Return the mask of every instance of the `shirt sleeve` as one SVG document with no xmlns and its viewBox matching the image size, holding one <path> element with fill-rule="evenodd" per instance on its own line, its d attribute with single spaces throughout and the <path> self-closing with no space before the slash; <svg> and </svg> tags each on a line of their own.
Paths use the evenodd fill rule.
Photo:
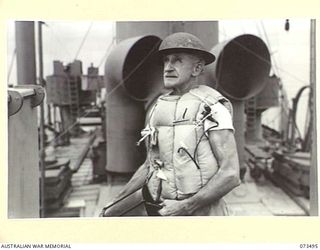
<svg viewBox="0 0 320 250">
<path fill-rule="evenodd" d="M 224 105 L 219 102 L 217 102 L 217 103 L 211 106 L 210 105 L 212 117 L 217 121 L 217 123 L 209 120 L 210 119 L 206 119 L 204 122 L 204 129 L 206 132 L 209 128 L 209 131 L 218 130 L 228 129 L 233 131 L 234 132 L 232 117 L 229 111 Z"/>
</svg>

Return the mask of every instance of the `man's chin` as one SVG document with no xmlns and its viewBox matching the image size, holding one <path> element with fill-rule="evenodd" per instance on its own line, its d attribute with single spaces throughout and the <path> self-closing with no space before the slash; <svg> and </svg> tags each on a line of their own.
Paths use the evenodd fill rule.
<svg viewBox="0 0 320 250">
<path fill-rule="evenodd" d="M 168 83 L 164 83 L 164 87 L 167 89 L 171 89 L 174 88 L 175 84 L 176 83 L 166 82 Z"/>
</svg>

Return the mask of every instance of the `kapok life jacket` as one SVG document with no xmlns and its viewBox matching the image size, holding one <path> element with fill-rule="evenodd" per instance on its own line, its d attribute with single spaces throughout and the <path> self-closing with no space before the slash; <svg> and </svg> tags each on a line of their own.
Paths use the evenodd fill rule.
<svg viewBox="0 0 320 250">
<path fill-rule="evenodd" d="M 216 159 L 211 149 L 207 136 L 203 136 L 204 133 L 203 122 L 200 122 L 202 117 L 201 113 L 204 109 L 204 105 L 211 106 L 220 101 L 232 113 L 232 107 L 229 101 L 218 92 L 210 87 L 204 85 L 200 85 L 181 96 L 166 94 L 159 97 L 150 111 L 147 126 L 152 135 L 148 139 L 147 144 L 148 152 L 147 161 L 149 165 L 149 179 L 147 183 L 148 188 L 152 197 L 156 201 L 160 201 L 164 199 L 170 199 L 181 200 L 189 197 L 199 191 L 199 189 L 207 183 L 217 171 L 219 167 Z M 191 159 L 190 155 L 195 156 L 194 160 L 199 164 L 197 164 Z"/>
</svg>

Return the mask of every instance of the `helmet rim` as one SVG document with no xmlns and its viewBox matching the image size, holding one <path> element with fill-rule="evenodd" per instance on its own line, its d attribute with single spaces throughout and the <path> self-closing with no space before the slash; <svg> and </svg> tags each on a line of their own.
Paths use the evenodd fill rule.
<svg viewBox="0 0 320 250">
<path fill-rule="evenodd" d="M 163 49 L 158 51 L 159 54 L 163 56 L 175 53 L 186 53 L 198 56 L 199 57 L 205 61 L 205 65 L 207 65 L 213 63 L 216 59 L 216 58 L 213 54 L 203 50 L 190 48 L 166 48 L 168 49 Z"/>
<path fill-rule="evenodd" d="M 181 32 L 177 32 L 179 33 L 174 33 L 165 38 L 160 45 L 159 48 L 158 52 L 162 55 L 166 55 L 174 53 L 187 53 L 195 55 L 201 58 L 205 61 L 205 65 L 209 64 L 215 61 L 215 56 L 211 53 L 206 50 L 201 40 L 197 37 L 189 33 Z"/>
</svg>

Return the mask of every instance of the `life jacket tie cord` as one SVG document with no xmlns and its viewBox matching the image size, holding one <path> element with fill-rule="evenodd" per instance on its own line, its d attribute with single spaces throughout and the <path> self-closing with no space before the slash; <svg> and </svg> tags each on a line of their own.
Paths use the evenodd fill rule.
<svg viewBox="0 0 320 250">
<path fill-rule="evenodd" d="M 151 145 L 155 145 L 156 144 L 157 136 L 156 138 L 157 132 L 157 131 L 155 127 L 152 127 L 148 125 L 148 126 L 145 127 L 141 132 L 141 136 L 140 140 L 136 143 L 138 147 L 149 135 L 151 139 L 150 141 Z"/>
</svg>

